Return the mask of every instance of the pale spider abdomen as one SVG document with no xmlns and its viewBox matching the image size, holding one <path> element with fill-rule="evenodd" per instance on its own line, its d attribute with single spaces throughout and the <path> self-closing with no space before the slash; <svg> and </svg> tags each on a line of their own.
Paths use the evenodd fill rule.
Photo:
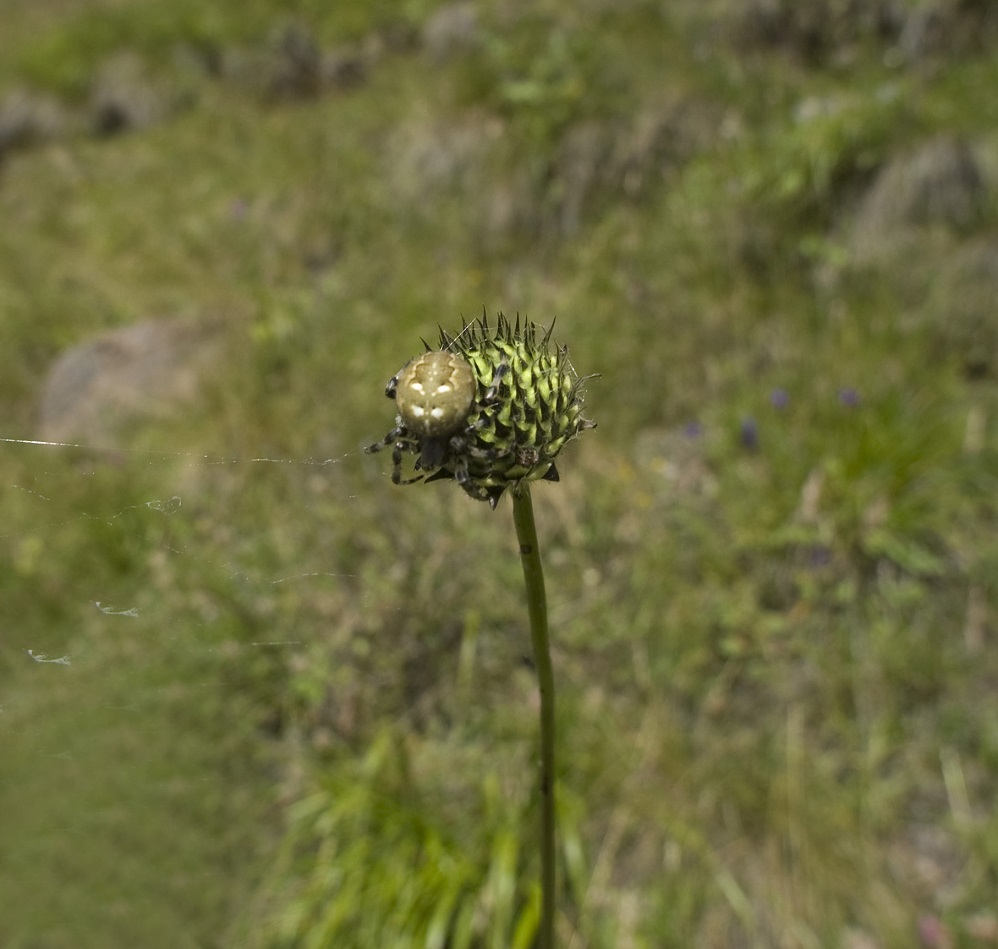
<svg viewBox="0 0 998 949">
<path fill-rule="evenodd" d="M 463 358 L 448 351 L 432 351 L 412 359 L 395 378 L 394 395 L 402 421 L 410 431 L 420 437 L 439 438 L 456 430 L 464 423 L 471 408 L 476 392 L 476 380 L 470 364 Z"/>
</svg>

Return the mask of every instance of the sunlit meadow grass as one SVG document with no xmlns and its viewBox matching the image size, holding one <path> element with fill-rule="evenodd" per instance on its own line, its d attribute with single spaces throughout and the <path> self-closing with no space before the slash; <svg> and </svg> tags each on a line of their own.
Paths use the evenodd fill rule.
<svg viewBox="0 0 998 949">
<path fill-rule="evenodd" d="M 418 335 L 489 307 L 557 321 L 578 366 L 603 374 L 588 403 L 601 437 L 575 444 L 561 485 L 534 489 L 546 562 L 559 707 L 562 848 L 570 893 L 557 926 L 565 946 L 911 946 L 928 918 L 973 946 L 998 890 L 998 701 L 995 696 L 996 391 L 993 377 L 970 379 L 903 290 L 931 277 L 956 235 L 879 270 L 850 259 L 841 221 L 885 157 L 936 131 L 959 131 L 993 147 L 995 62 L 982 53 L 953 56 L 939 69 L 895 66 L 861 45 L 852 64 L 804 62 L 787 51 L 741 52 L 689 5 L 669 16 L 650 3 L 603 11 L 593 32 L 577 5 L 551 2 L 539 13 L 478 6 L 483 46 L 438 62 L 400 39 L 437 10 L 428 4 L 372 6 L 369 20 L 300 7 L 324 46 L 384 36 L 363 85 L 299 102 L 268 101 L 224 76 L 184 71 L 181 41 L 262 48 L 285 17 L 268 3 L 226 8 L 164 1 L 133 6 L 13 4 L 0 37 L 0 91 L 27 81 L 82 109 L 89 72 L 123 44 L 168 78 L 180 70 L 193 97 L 155 126 L 101 140 L 82 132 L 4 156 L 0 171 L 0 436 L 33 438 L 34 403 L 45 369 L 64 346 L 143 317 L 178 314 L 223 319 L 232 354 L 194 413 L 121 433 L 117 453 L 3 445 L 3 533 L 0 729 L 6 749 L 0 799 L 1 866 L 0 943 L 31 946 L 183 945 L 512 946 L 534 909 L 533 685 L 515 545 L 489 510 L 425 488 L 391 492 L 387 464 L 358 450 L 384 432 L 384 368 L 402 365 Z M 670 116 L 654 147 L 628 123 Z M 809 126 L 795 107 L 810 98 L 837 107 Z M 94 603 L 139 610 L 133 625 L 114 624 Z M 171 518 L 143 506 L 177 493 L 185 503 Z M 994 240 L 994 208 L 985 207 L 971 237 Z M 47 667 L 24 657 L 28 648 L 75 663 Z M 261 456 L 332 464 L 250 463 Z M 634 138 L 630 165 L 615 150 Z"/>
</svg>

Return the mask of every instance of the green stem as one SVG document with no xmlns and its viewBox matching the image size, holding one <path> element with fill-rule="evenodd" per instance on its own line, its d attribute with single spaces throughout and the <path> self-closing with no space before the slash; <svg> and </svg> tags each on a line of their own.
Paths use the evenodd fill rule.
<svg viewBox="0 0 998 949">
<path fill-rule="evenodd" d="M 529 486 L 523 483 L 513 494 L 513 514 L 519 546 L 526 590 L 534 658 L 540 693 L 540 762 L 541 862 L 542 906 L 538 944 L 539 949 L 554 949 L 556 872 L 554 780 L 555 776 L 555 703 L 554 680 L 550 652 L 545 586 Z"/>
</svg>

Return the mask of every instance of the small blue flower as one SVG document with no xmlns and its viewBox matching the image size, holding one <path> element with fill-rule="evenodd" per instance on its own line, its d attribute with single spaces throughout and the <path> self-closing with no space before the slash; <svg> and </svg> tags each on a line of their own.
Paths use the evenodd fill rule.
<svg viewBox="0 0 998 949">
<path fill-rule="evenodd" d="M 770 394 L 770 403 L 772 407 L 778 410 L 783 410 L 787 408 L 790 400 L 789 393 L 783 388 L 777 387 L 772 390 Z"/>
<path fill-rule="evenodd" d="M 857 407 L 861 401 L 859 391 L 852 387 L 841 387 L 838 392 L 838 400 L 840 404 L 846 407 L 851 408 Z"/>
<path fill-rule="evenodd" d="M 759 446 L 758 426 L 754 418 L 750 416 L 745 416 L 740 423 L 739 439 L 743 447 L 751 451 L 757 450 Z"/>
<path fill-rule="evenodd" d="M 809 568 L 816 570 L 827 566 L 831 563 L 832 557 L 830 549 L 824 545 L 816 544 L 810 548 L 808 552 L 807 563 Z"/>
</svg>

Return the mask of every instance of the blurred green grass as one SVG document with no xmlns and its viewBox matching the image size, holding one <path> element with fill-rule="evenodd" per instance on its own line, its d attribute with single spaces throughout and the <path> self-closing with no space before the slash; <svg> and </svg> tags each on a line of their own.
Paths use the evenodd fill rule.
<svg viewBox="0 0 998 949">
<path fill-rule="evenodd" d="M 967 946 L 998 889 L 998 706 L 995 657 L 996 389 L 993 377 L 971 378 L 897 288 L 917 276 L 931 286 L 938 243 L 882 268 L 852 264 L 841 223 L 885 160 L 940 131 L 989 142 L 998 60 L 984 52 L 894 66 L 876 41 L 861 37 L 844 65 L 741 49 L 725 32 L 723 4 L 708 15 L 694 4 L 475 6 L 480 21 L 470 45 L 437 61 L 417 41 L 434 5 L 200 4 L 161 2 L 10 5 L 0 43 L 0 90 L 28 84 L 82 111 L 94 70 L 123 47 L 139 54 L 156 83 L 185 90 L 179 106 L 150 127 L 100 139 L 80 127 L 50 143 L 5 153 L 0 166 L 0 314 L 3 435 L 31 439 L 43 373 L 61 349 L 102 330 L 160 314 L 222 319 L 231 354 L 194 412 L 125 431 L 112 450 L 3 445 L 4 633 L 0 646 L 5 767 L 0 787 L 0 867 L 0 940 L 6 945 L 526 946 L 534 913 L 533 689 L 510 519 L 441 486 L 393 489 L 385 460 L 358 452 L 392 424 L 383 383 L 435 330 L 498 308 L 557 325 L 580 373 L 596 372 L 587 411 L 601 426 L 566 452 L 562 483 L 536 492 L 552 604 L 560 711 L 566 944 L 594 946 L 912 946 L 922 918 L 937 917 Z M 372 49 L 360 86 L 289 101 L 177 53 L 187 48 L 268 50 L 294 15 L 322 45 Z M 994 239 L 994 203 L 975 221 L 973 237 Z M 146 504 L 178 495 L 183 505 L 169 516 Z M 31 662 L 34 655 L 73 657 L 72 667 Z M 831 105 L 802 121 L 803 103 Z"/>
</svg>

